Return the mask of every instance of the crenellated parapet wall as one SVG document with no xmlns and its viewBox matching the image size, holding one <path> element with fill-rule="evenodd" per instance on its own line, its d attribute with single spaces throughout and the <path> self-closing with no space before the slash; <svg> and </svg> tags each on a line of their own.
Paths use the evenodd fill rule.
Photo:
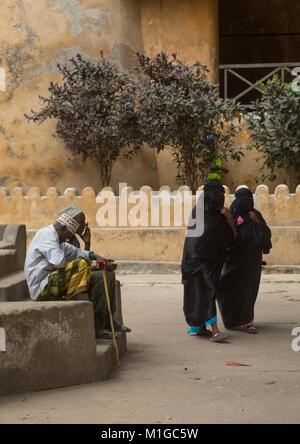
<svg viewBox="0 0 300 444">
<path fill-rule="evenodd" d="M 20 187 L 15 188 L 10 192 L 5 188 L 0 188 L 0 223 L 26 224 L 27 229 L 38 229 L 54 222 L 62 209 L 73 203 L 77 205 L 82 209 L 91 228 L 137 228 L 141 227 L 156 228 L 168 227 L 173 228 L 185 227 L 191 210 L 204 187 L 200 187 L 196 195 L 193 195 L 189 187 L 183 186 L 172 192 L 169 187 L 165 186 L 158 191 L 154 191 L 149 186 L 144 186 L 137 190 L 124 185 L 117 196 L 110 187 L 103 188 L 97 195 L 93 187 L 87 187 L 80 193 L 74 188 L 67 188 L 62 195 L 54 186 L 49 188 L 44 196 L 39 187 L 32 187 L 26 195 Z M 270 194 L 267 185 L 258 185 L 254 193 L 255 206 L 263 215 L 270 226 L 300 226 L 300 184 L 294 193 L 291 193 L 287 185 L 278 185 L 274 194 Z M 234 198 L 229 189 L 225 187 L 226 196 L 225 205 L 229 206 Z"/>
</svg>

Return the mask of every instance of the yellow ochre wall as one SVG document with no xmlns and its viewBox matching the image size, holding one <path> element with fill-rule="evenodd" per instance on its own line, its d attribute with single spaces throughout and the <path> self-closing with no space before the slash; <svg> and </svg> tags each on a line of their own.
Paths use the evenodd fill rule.
<svg viewBox="0 0 300 444">
<path fill-rule="evenodd" d="M 103 50 L 105 55 L 125 69 L 132 68 L 135 63 L 134 52 L 141 51 L 153 56 L 160 51 L 176 52 L 178 57 L 190 62 L 198 60 L 209 67 L 211 80 L 218 82 L 219 21 L 217 0 L 19 0 L 0 0 L 0 67 L 6 71 L 6 91 L 0 91 L 0 185 L 11 190 L 16 186 L 22 186 L 26 192 L 33 186 L 39 186 L 43 193 L 52 185 L 62 192 L 69 187 L 75 187 L 80 191 L 89 185 L 99 192 L 101 185 L 99 173 L 93 161 L 82 162 L 80 158 L 74 158 L 61 141 L 52 137 L 55 127 L 55 121 L 47 121 L 39 127 L 24 120 L 24 113 L 40 109 L 39 95 L 47 96 L 49 81 L 58 81 L 57 63 L 65 64 L 71 57 L 79 53 L 95 59 L 99 58 L 99 51 Z M 111 185 L 117 193 L 119 182 L 124 182 L 136 189 L 144 185 L 157 189 L 166 184 L 176 190 L 176 167 L 167 151 L 158 156 L 152 149 L 145 147 L 132 161 L 120 159 L 114 168 Z M 254 177 L 258 171 L 256 162 L 247 160 L 236 168 L 235 164 L 230 164 L 231 171 L 224 181 L 231 189 L 243 182 L 254 188 Z M 241 145 L 246 142 L 248 135 L 241 136 Z"/>
</svg>

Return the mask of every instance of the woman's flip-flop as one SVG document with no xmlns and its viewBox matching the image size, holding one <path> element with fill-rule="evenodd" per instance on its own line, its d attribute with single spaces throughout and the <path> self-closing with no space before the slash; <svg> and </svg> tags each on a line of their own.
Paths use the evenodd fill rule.
<svg viewBox="0 0 300 444">
<path fill-rule="evenodd" d="M 215 342 L 220 342 L 227 338 L 227 335 L 223 334 L 225 333 L 220 332 L 218 333 L 217 333 L 211 337 L 210 341 Z"/>
<path fill-rule="evenodd" d="M 258 331 L 252 324 L 251 326 L 247 326 L 239 327 L 230 328 L 230 330 L 239 331 L 244 332 L 250 334 L 257 334 L 258 332 Z"/>
<path fill-rule="evenodd" d="M 258 330 L 252 325 L 248 327 L 247 326 L 248 334 L 257 334 L 258 332 Z"/>
</svg>

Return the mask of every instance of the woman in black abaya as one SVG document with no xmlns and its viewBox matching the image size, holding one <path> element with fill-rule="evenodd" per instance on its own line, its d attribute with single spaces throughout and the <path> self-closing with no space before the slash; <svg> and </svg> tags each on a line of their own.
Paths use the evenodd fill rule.
<svg viewBox="0 0 300 444">
<path fill-rule="evenodd" d="M 228 257 L 224 266 L 220 281 L 218 297 L 218 301 L 224 325 L 228 329 L 236 329 L 245 331 L 249 333 L 257 333 L 254 323 L 254 308 L 259 288 L 261 275 L 262 261 L 262 254 L 268 254 L 272 248 L 271 239 L 271 231 L 264 220 L 260 212 L 254 209 L 254 204 L 252 192 L 246 188 L 240 188 L 235 195 L 235 199 L 230 208 L 234 222 L 238 231 L 238 237 L 234 246 L 230 248 Z"/>
<path fill-rule="evenodd" d="M 203 207 L 204 222 L 203 231 L 196 233 L 201 225 L 201 213 L 200 209 L 202 196 L 201 196 L 192 212 L 192 218 L 197 222 L 193 225 L 189 225 L 185 241 L 181 268 L 182 272 L 182 282 L 184 286 L 184 312 L 186 320 L 190 327 L 188 333 L 202 334 L 207 332 L 206 326 L 211 325 L 212 335 L 211 340 L 215 342 L 225 339 L 226 335 L 220 332 L 217 325 L 216 304 L 217 287 L 225 258 L 227 249 L 232 242 L 237 234 L 231 215 L 228 209 L 224 208 L 224 189 L 219 181 L 212 180 L 207 183 L 204 188 L 204 209 Z"/>
</svg>

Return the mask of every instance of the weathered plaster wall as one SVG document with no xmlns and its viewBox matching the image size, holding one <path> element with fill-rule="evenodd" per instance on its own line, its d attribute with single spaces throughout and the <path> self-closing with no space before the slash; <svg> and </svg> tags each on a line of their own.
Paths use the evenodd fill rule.
<svg viewBox="0 0 300 444">
<path fill-rule="evenodd" d="M 118 228 L 114 229 L 92 229 L 92 241 L 93 249 L 105 257 L 115 258 L 117 260 L 129 261 L 170 262 L 181 262 L 185 236 L 185 228 L 151 228 L 123 229 Z M 273 247 L 269 255 L 265 255 L 264 258 L 268 265 L 300 265 L 300 227 L 271 227 Z M 28 245 L 34 233 L 34 231 L 29 232 Z"/>
<path fill-rule="evenodd" d="M 183 2 L 179 0 L 143 0 L 140 5 L 141 9 L 141 19 L 144 47 L 146 52 L 152 56 L 163 50 L 169 53 L 176 52 L 179 58 L 183 59 L 190 63 L 200 60 L 203 64 L 208 66 L 211 80 L 217 83 L 218 77 L 218 59 L 219 37 L 218 4 L 218 0 L 186 0 Z"/>
<path fill-rule="evenodd" d="M 0 92 L 0 184 L 11 188 L 17 185 L 23 185 L 25 189 L 38 184 L 44 190 L 52 184 L 61 189 L 74 185 L 81 189 L 88 185 L 100 188 L 99 172 L 91 160 L 83 165 L 80 159 L 72 157 L 60 141 L 52 137 L 55 126 L 55 121 L 48 121 L 39 127 L 24 120 L 24 113 L 41 106 L 37 95 L 48 95 L 47 88 L 51 80 L 58 80 L 56 66 L 58 62 L 63 64 L 79 52 L 96 59 L 101 49 L 107 55 L 126 69 L 132 67 L 134 60 L 133 53 L 138 50 L 143 50 L 138 0 L 84 0 L 38 0 L 3 0 L 0 5 L 1 20 L 0 37 L 0 67 L 6 70 L 6 91 Z M 150 182 L 155 186 L 156 164 L 152 162 L 155 158 L 153 151 L 144 149 L 133 163 L 121 160 L 115 169 L 115 182 L 128 180 L 135 187 L 142 176 L 146 183 Z"/>
<path fill-rule="evenodd" d="M 179 58 L 184 60 L 188 63 L 193 63 L 198 60 L 210 69 L 209 78 L 214 82 L 218 82 L 219 70 L 219 62 L 218 58 L 219 46 L 219 27 L 218 0 L 185 0 L 184 2 L 180 0 L 141 0 L 140 5 L 141 25 L 144 48 L 145 52 L 150 56 L 154 56 L 162 50 L 170 54 L 175 52 Z M 168 185 L 173 189 L 177 189 L 176 179 L 177 173 L 176 166 L 169 151 L 165 150 L 156 156 L 157 170 L 157 178 L 159 186 Z M 146 185 L 150 185 L 155 188 L 151 183 L 142 182 Z"/>
<path fill-rule="evenodd" d="M 16 186 L 22 186 L 26 192 L 33 186 L 39 186 L 45 194 L 48 187 L 55 186 L 61 191 L 74 186 L 80 191 L 89 185 L 100 191 L 100 177 L 95 163 L 91 161 L 84 163 L 78 158 L 74 158 L 64 147 L 63 143 L 52 137 L 56 122 L 48 121 L 39 126 L 26 122 L 23 114 L 40 108 L 39 95 L 47 95 L 49 82 L 59 80 L 56 66 L 58 62 L 63 64 L 79 52 L 94 58 L 98 58 L 100 50 L 126 69 L 135 65 L 134 53 L 138 50 L 154 55 L 159 51 L 175 52 L 190 63 L 199 60 L 211 69 L 211 78 L 216 82 L 218 75 L 219 31 L 218 24 L 218 0 L 113 0 L 1 0 L 0 9 L 1 18 L 0 37 L 0 68 L 5 70 L 6 91 L 2 91 L 3 76 L 0 81 L 0 185 L 12 190 Z M 120 159 L 114 168 L 111 185 L 117 192 L 119 182 L 124 182 L 136 189 L 144 184 L 156 189 L 165 184 L 176 190 L 176 166 L 167 150 L 158 156 L 149 148 L 145 147 L 133 160 Z M 234 188 L 242 182 L 254 187 L 258 168 L 253 153 L 248 155 L 241 164 L 229 163 L 231 173 L 224 178 L 224 184 Z M 248 141 L 248 136 L 245 132 L 239 139 L 242 145 Z M 271 186 L 271 191 L 286 178 L 280 179 Z"/>
<path fill-rule="evenodd" d="M 22 185 L 26 191 L 32 186 L 39 186 L 45 191 L 52 184 L 61 190 L 74 185 L 80 190 L 89 185 L 99 190 L 101 184 L 97 168 L 91 160 L 83 165 L 80 159 L 72 157 L 59 140 L 52 138 L 56 122 L 48 121 L 39 127 L 24 120 L 24 113 L 41 106 L 37 95 L 48 95 L 47 88 L 51 80 L 58 80 L 56 65 L 65 63 L 73 56 L 80 52 L 93 58 L 98 58 L 100 50 L 126 69 L 134 66 L 134 54 L 137 50 L 150 52 L 163 50 L 176 51 L 190 62 L 200 58 L 214 69 L 217 65 L 217 45 L 218 39 L 217 16 L 217 2 L 210 0 L 164 1 L 111 0 L 2 0 L 0 6 L 1 21 L 0 36 L 0 67 L 6 71 L 6 91 L 0 91 L 0 185 L 11 188 Z M 121 158 L 113 170 L 112 185 L 116 190 L 119 182 L 126 182 L 135 188 L 147 184 L 156 188 L 165 183 L 175 186 L 176 169 L 174 165 L 170 165 L 168 153 L 164 154 L 158 158 L 153 150 L 145 147 L 132 162 Z M 159 35 L 156 27 L 149 24 L 152 19 L 160 28 Z"/>
</svg>

